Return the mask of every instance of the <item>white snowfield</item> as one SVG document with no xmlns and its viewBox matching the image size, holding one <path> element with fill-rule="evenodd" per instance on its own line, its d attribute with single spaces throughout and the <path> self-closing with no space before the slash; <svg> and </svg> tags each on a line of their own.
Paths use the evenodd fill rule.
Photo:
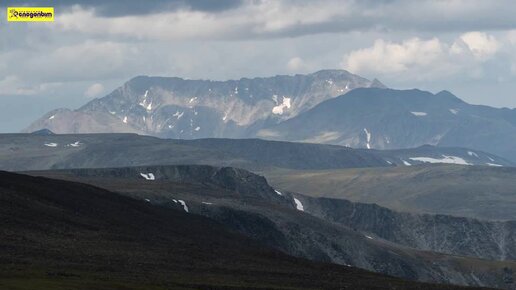
<svg viewBox="0 0 516 290">
<path fill-rule="evenodd" d="M 452 156 L 442 155 L 442 158 L 422 157 L 412 157 L 409 159 L 416 161 L 418 161 L 426 163 L 443 163 L 450 164 L 469 165 L 473 165 L 462 158 L 456 156 Z"/>
<path fill-rule="evenodd" d="M 278 106 L 273 107 L 272 112 L 274 114 L 282 115 L 286 109 L 290 109 L 291 105 L 291 98 L 285 97 L 283 97 L 283 99 L 282 103 L 277 105 Z"/>
<path fill-rule="evenodd" d="M 188 213 L 189 211 L 188 207 L 185 202 L 184 200 L 180 200 L 172 199 L 174 202 L 175 203 L 177 204 L 178 203 L 182 205 L 184 210 Z M 212 203 L 201 202 L 204 204 L 210 204 Z"/>
<path fill-rule="evenodd" d="M 406 166 L 410 166 L 413 165 L 408 162 L 404 160 L 402 160 L 403 164 Z"/>
<path fill-rule="evenodd" d="M 144 97 L 143 101 L 138 104 L 143 107 L 148 111 L 151 111 L 152 109 L 152 101 L 148 103 L 147 102 L 148 90 L 146 90 L 144 96 L 142 97 Z"/>
<path fill-rule="evenodd" d="M 503 165 L 492 163 L 485 163 L 489 166 L 498 167 L 503 167 Z"/>
<path fill-rule="evenodd" d="M 298 199 L 294 197 L 294 201 L 296 205 L 296 209 L 300 211 L 304 211 L 304 207 L 300 200 L 298 200 Z"/>
<path fill-rule="evenodd" d="M 420 117 L 424 116 L 426 116 L 429 115 L 425 112 L 411 112 L 411 114 L 414 114 L 412 115 Z"/>
<path fill-rule="evenodd" d="M 76 142 L 68 144 L 69 146 L 74 147 L 78 147 L 82 144 L 78 141 L 76 141 Z"/>
<path fill-rule="evenodd" d="M 155 180 L 155 177 L 153 173 L 140 173 L 141 176 L 147 180 Z"/>
<path fill-rule="evenodd" d="M 182 112 L 176 111 L 177 112 L 172 115 L 172 116 L 177 118 L 178 120 L 185 114 L 183 113 L 185 112 L 181 111 Z"/>
<path fill-rule="evenodd" d="M 371 236 L 367 235 L 364 236 L 369 239 L 373 239 Z"/>
<path fill-rule="evenodd" d="M 280 191 L 276 190 L 274 190 L 275 192 L 276 193 L 281 196 L 283 196 L 283 195 Z"/>
<path fill-rule="evenodd" d="M 478 154 L 476 154 L 476 153 L 472 151 L 468 151 L 468 153 L 467 151 L 468 155 L 472 156 L 473 158 L 473 156 L 479 158 Z"/>
<path fill-rule="evenodd" d="M 458 110 L 454 109 L 449 109 L 449 110 L 452 114 L 457 115 L 458 114 Z"/>
<path fill-rule="evenodd" d="M 58 145 L 58 143 L 45 143 L 44 145 L 48 147 L 57 147 Z"/>
<path fill-rule="evenodd" d="M 212 205 L 214 203 L 210 202 L 207 202 L 203 201 L 202 204 L 208 205 Z"/>
<path fill-rule="evenodd" d="M 367 149 L 371 149 L 370 143 L 371 139 L 371 133 L 366 129 L 368 128 L 365 128 L 363 129 L 366 135 L 366 139 L 367 141 L 366 145 Z"/>
<path fill-rule="evenodd" d="M 186 213 L 187 212 L 188 214 L 189 210 L 188 207 L 185 202 L 184 200 L 178 200 L 178 201 L 183 207 Z"/>
</svg>

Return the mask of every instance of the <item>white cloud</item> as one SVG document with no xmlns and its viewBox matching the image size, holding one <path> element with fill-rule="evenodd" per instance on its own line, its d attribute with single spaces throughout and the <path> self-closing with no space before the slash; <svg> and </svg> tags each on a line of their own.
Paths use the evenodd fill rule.
<svg viewBox="0 0 516 290">
<path fill-rule="evenodd" d="M 436 38 L 428 40 L 422 40 L 418 38 L 412 38 L 399 43 L 390 42 L 380 39 L 375 41 L 373 47 L 356 50 L 351 52 L 344 57 L 343 67 L 353 72 L 370 72 L 382 74 L 394 73 L 395 74 L 410 72 L 415 70 L 420 72 L 439 66 L 443 69 L 443 58 L 446 53 L 446 47 Z"/>
<path fill-rule="evenodd" d="M 62 85 L 62 84 L 57 82 L 55 83 L 31 83 L 22 79 L 16 75 L 8 75 L 1 79 L 0 80 L 0 95 L 35 95 L 49 90 L 54 89 Z"/>
<path fill-rule="evenodd" d="M 103 85 L 99 83 L 95 83 L 88 87 L 84 93 L 85 96 L 90 98 L 97 97 L 105 91 L 105 89 Z"/>
<path fill-rule="evenodd" d="M 479 32 L 469 32 L 459 36 L 456 40 L 451 43 L 444 42 L 437 38 L 426 39 L 412 38 L 399 42 L 392 42 L 381 39 L 376 40 L 372 47 L 355 50 L 348 53 L 343 57 L 342 67 L 356 73 L 370 73 L 382 76 L 401 77 L 406 80 L 439 79 L 458 74 L 464 74 L 475 79 L 481 77 L 483 72 L 482 67 L 485 62 L 499 51 L 501 45 L 494 36 Z"/>
<path fill-rule="evenodd" d="M 496 39 L 494 36 L 487 34 L 483 32 L 469 32 L 460 36 L 460 40 L 466 44 L 469 49 L 476 57 L 481 58 L 487 58 L 493 55 L 498 51 L 500 47 L 500 43 Z"/>
<path fill-rule="evenodd" d="M 304 71 L 307 67 L 307 66 L 303 59 L 299 57 L 292 57 L 287 63 L 287 69 L 291 72 L 298 73 L 296 72 Z"/>
<path fill-rule="evenodd" d="M 435 32 L 450 31 L 493 30 L 514 29 L 516 25 L 516 6 L 512 0 L 461 0 L 439 1 L 425 0 L 417 1 L 401 0 L 379 1 L 331 0 L 311 1 L 267 0 L 256 1 L 248 0 L 240 7 L 217 13 L 189 10 L 164 11 L 154 14 L 117 17 L 104 17 L 96 15 L 94 9 L 77 6 L 70 10 L 66 10 L 58 15 L 55 23 L 46 27 L 53 29 L 80 32 L 89 34 L 145 40 L 167 40 L 190 39 L 204 40 L 270 38 L 306 35 L 318 33 L 361 31 L 430 31 Z"/>
</svg>

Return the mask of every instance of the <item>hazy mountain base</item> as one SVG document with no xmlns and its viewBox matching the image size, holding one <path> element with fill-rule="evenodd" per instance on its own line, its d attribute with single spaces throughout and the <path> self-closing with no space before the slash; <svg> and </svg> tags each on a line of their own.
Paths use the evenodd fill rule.
<svg viewBox="0 0 516 290">
<path fill-rule="evenodd" d="M 32 174 L 75 180 L 92 184 L 182 211 L 185 207 L 175 201 L 184 200 L 190 213 L 197 213 L 210 217 L 231 228 L 287 253 L 316 260 L 347 264 L 408 279 L 469 285 L 486 285 L 510 289 L 512 285 L 512 269 L 516 269 L 516 264 L 509 261 L 500 262 L 483 260 L 475 258 L 453 256 L 416 250 L 387 241 L 377 237 L 368 237 L 369 233 L 361 233 L 342 223 L 318 218 L 295 209 L 296 205 L 292 195 L 285 192 L 280 195 L 267 185 L 265 180 L 245 171 L 232 169 L 219 169 L 202 166 L 161 166 L 115 169 L 84 169 L 38 172 Z M 138 174 L 142 172 L 152 172 L 156 180 L 146 180 Z M 314 207 L 307 201 L 307 212 Z M 302 202 L 306 202 L 302 196 L 296 196 Z"/>
<path fill-rule="evenodd" d="M 387 151 L 353 149 L 341 146 L 271 141 L 255 139 L 215 139 L 181 140 L 160 139 L 152 137 L 132 134 L 82 134 L 68 135 L 38 134 L 0 134 L 0 169 L 14 171 L 65 168 L 92 168 L 149 165 L 203 164 L 218 166 L 228 166 L 244 168 L 251 170 L 261 170 L 273 168 L 306 169 L 329 169 L 367 167 L 405 166 L 408 159 L 412 164 L 424 163 L 422 161 L 412 160 L 411 157 L 421 157 L 439 159 L 447 155 L 469 164 L 486 164 L 490 162 L 511 167 L 511 162 L 491 154 L 462 148 L 444 148 L 425 146 L 419 148 Z"/>
</svg>

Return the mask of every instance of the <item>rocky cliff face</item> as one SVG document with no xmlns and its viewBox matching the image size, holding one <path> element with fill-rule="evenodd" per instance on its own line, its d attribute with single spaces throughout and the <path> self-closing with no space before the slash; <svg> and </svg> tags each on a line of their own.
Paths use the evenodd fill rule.
<svg viewBox="0 0 516 290">
<path fill-rule="evenodd" d="M 336 222 L 367 233 L 372 237 L 383 239 L 399 244 L 422 250 L 459 255 L 475 257 L 492 260 L 516 260 L 516 222 L 512 221 L 503 222 L 489 221 L 443 215 L 414 214 L 397 212 L 372 204 L 355 203 L 344 200 L 340 200 L 325 198 L 305 198 L 303 200 L 307 212 L 332 222 Z"/>
</svg>

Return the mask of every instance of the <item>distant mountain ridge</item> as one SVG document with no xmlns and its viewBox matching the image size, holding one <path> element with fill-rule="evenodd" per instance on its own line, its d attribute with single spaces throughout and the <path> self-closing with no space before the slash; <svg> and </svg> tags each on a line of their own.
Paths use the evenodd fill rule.
<svg viewBox="0 0 516 290">
<path fill-rule="evenodd" d="M 105 97 L 93 100 L 76 110 L 60 109 L 49 112 L 29 126 L 24 132 L 30 132 L 45 128 L 57 133 L 94 133 L 129 132 L 171 138 L 232 137 L 243 137 L 252 136 L 259 130 L 297 115 L 308 110 L 323 101 L 343 94 L 358 87 L 386 87 L 376 79 L 371 81 L 343 70 L 323 70 L 311 74 L 289 76 L 285 75 L 263 78 L 243 78 L 239 80 L 218 81 L 202 80 L 190 80 L 174 77 L 157 77 L 139 76 L 132 79 Z"/>
<path fill-rule="evenodd" d="M 386 149 L 415 148 L 426 144 L 447 147 L 463 147 L 492 153 L 516 162 L 516 110 L 468 104 L 446 90 L 435 94 L 415 89 L 409 90 L 388 89 L 376 79 L 371 81 L 343 70 L 323 70 L 308 75 L 281 76 L 223 81 L 189 80 L 179 78 L 138 76 L 132 79 L 105 97 L 93 100 L 76 110 L 58 109 L 48 113 L 28 127 L 24 132 L 31 132 L 44 129 L 57 133 L 136 133 L 164 138 L 187 139 L 210 138 L 258 138 L 274 140 L 342 145 L 355 148 Z"/>
<path fill-rule="evenodd" d="M 259 132 L 258 135 L 267 139 L 335 144 L 359 148 L 389 149 L 412 148 L 427 144 L 446 147 L 466 147 L 492 153 L 516 161 L 516 109 L 499 109 L 486 106 L 471 105 L 461 100 L 449 92 L 445 91 L 435 94 L 419 90 L 401 90 L 370 88 L 358 88 L 342 96 L 322 102 L 310 110 Z"/>
</svg>

